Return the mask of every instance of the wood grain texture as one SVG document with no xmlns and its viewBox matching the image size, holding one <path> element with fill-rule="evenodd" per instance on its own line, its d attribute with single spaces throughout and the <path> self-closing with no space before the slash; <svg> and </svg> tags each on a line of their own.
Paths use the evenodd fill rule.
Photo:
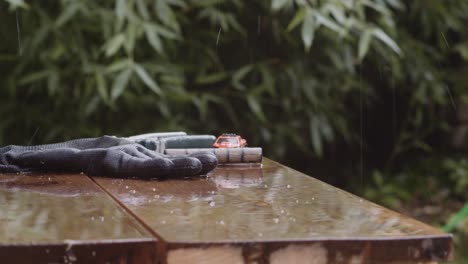
<svg viewBox="0 0 468 264">
<path fill-rule="evenodd" d="M 0 263 L 98 263 L 151 263 L 155 262 L 156 239 L 136 220 L 123 209 L 104 192 L 89 178 L 85 175 L 59 175 L 55 174 L 37 175 L 0 174 Z"/>
<path fill-rule="evenodd" d="M 292 264 L 298 256 L 305 256 L 316 261 L 303 263 L 363 263 L 426 262 L 450 259 L 453 251 L 451 236 L 425 224 L 367 201 L 272 161 L 264 158 L 263 167 L 221 166 L 204 178 L 157 181 L 119 180 L 103 178 L 94 178 L 98 183 L 152 230 L 159 237 L 162 250 L 167 252 L 162 262 L 175 263 L 211 263 L 215 260 L 231 264 L 227 259 L 249 263 L 279 263 L 289 259 Z M 199 261 L 199 256 L 207 256 Z"/>
</svg>

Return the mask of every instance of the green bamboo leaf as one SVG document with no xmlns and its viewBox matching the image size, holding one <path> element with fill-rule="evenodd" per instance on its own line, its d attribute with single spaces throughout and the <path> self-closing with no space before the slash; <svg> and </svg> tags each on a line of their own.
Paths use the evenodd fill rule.
<svg viewBox="0 0 468 264">
<path fill-rule="evenodd" d="M 56 28 L 57 27 L 61 27 L 63 25 L 75 16 L 75 15 L 80 8 L 79 4 L 76 2 L 70 2 L 70 4 L 66 6 L 65 10 L 63 11 L 57 19 L 55 23 Z"/>
<path fill-rule="evenodd" d="M 112 88 L 111 95 L 111 99 L 114 100 L 116 99 L 122 94 L 126 87 L 132 75 L 132 70 L 133 69 L 129 68 L 120 72 L 119 74 L 114 81 Z"/>
<path fill-rule="evenodd" d="M 305 48 L 306 51 L 308 52 L 311 48 L 314 37 L 316 27 L 316 23 L 314 14 L 312 12 L 308 11 L 307 11 L 303 21 L 301 33 L 302 38 Z"/>
<path fill-rule="evenodd" d="M 371 41 L 372 39 L 373 29 L 366 29 L 361 35 L 359 40 L 358 55 L 358 60 L 361 61 L 362 61 L 366 54 L 367 54 L 370 47 Z"/>
<path fill-rule="evenodd" d="M 117 0 L 116 3 L 115 10 L 115 14 L 116 12 L 117 17 L 122 18 L 125 16 L 126 11 L 127 7 L 126 4 L 126 0 Z"/>
<path fill-rule="evenodd" d="M 182 9 L 186 9 L 187 7 L 187 3 L 182 0 L 164 0 L 171 5 L 176 6 Z"/>
<path fill-rule="evenodd" d="M 160 20 L 161 20 L 163 24 L 173 29 L 177 32 L 180 32 L 180 26 L 173 11 L 169 5 L 169 1 L 165 0 L 156 0 L 154 6 L 155 12 Z"/>
<path fill-rule="evenodd" d="M 327 119 L 323 116 L 321 116 L 321 135 L 322 135 L 324 140 L 328 142 L 333 142 L 334 138 L 334 132 L 330 124 Z"/>
<path fill-rule="evenodd" d="M 208 110 L 207 107 L 206 101 L 203 97 L 203 99 L 201 99 L 193 94 L 191 97 L 192 102 L 196 107 L 198 111 L 200 116 L 200 120 L 206 120 Z"/>
<path fill-rule="evenodd" d="M 18 7 L 23 8 L 29 8 L 29 4 L 28 6 L 24 1 L 25 0 L 6 0 L 10 5 L 10 10 L 14 10 L 18 8 Z"/>
<path fill-rule="evenodd" d="M 287 28 L 287 31 L 291 31 L 299 25 L 304 20 L 306 13 L 306 9 L 304 8 L 300 8 L 296 13 L 292 20 L 290 22 Z"/>
<path fill-rule="evenodd" d="M 95 74 L 95 78 L 97 86 L 97 89 L 99 94 L 103 100 L 103 101 L 107 102 L 109 98 L 108 92 L 107 90 L 107 86 L 104 75 L 100 72 L 96 72 Z"/>
<path fill-rule="evenodd" d="M 161 41 L 158 35 L 154 29 L 150 26 L 146 25 L 144 27 L 146 37 L 151 46 L 155 49 L 158 53 L 163 54 L 164 51 L 163 48 Z"/>
<path fill-rule="evenodd" d="M 177 33 L 170 30 L 162 26 L 154 24 L 153 25 L 152 23 L 151 28 L 152 26 L 157 33 L 157 34 L 168 39 L 180 39 L 180 37 Z"/>
<path fill-rule="evenodd" d="M 275 83 L 275 79 L 272 75 L 271 71 L 263 64 L 260 64 L 258 68 L 262 76 L 262 85 L 266 91 L 268 91 L 270 95 L 275 96 L 276 96 Z"/>
<path fill-rule="evenodd" d="M 219 72 L 217 73 L 210 74 L 204 75 L 200 75 L 195 79 L 195 83 L 200 84 L 210 84 L 219 82 L 227 78 L 229 76 L 225 73 L 227 72 Z"/>
<path fill-rule="evenodd" d="M 342 24 L 345 24 L 346 22 L 346 17 L 342 6 L 333 4 L 328 4 L 327 7 L 327 9 L 336 21 Z"/>
<path fill-rule="evenodd" d="M 468 43 L 462 43 L 456 46 L 455 45 L 455 49 L 465 61 L 468 61 Z"/>
<path fill-rule="evenodd" d="M 234 73 L 232 76 L 232 84 L 236 89 L 243 90 L 246 88 L 244 84 L 242 84 L 242 81 L 247 74 L 253 69 L 253 66 L 249 64 L 249 65 L 244 66 L 235 72 Z"/>
<path fill-rule="evenodd" d="M 125 38 L 124 34 L 118 34 L 109 40 L 105 46 L 106 46 L 106 56 L 109 56 L 107 57 L 114 55 L 121 47 L 123 43 L 124 45 L 125 39 Z"/>
<path fill-rule="evenodd" d="M 397 0 L 386 0 L 387 3 L 394 8 L 402 10 L 406 9 L 405 8 L 405 6 L 401 1 Z"/>
<path fill-rule="evenodd" d="M 377 186 L 378 187 L 382 187 L 384 184 L 384 179 L 382 173 L 376 170 L 377 171 L 373 171 L 372 176 L 374 181 Z"/>
<path fill-rule="evenodd" d="M 443 228 L 444 231 L 448 232 L 452 232 L 462 221 L 468 217 L 468 203 L 466 203 L 464 207 L 457 212 Z"/>
<path fill-rule="evenodd" d="M 319 129 L 320 123 L 319 125 L 318 119 L 313 116 L 309 119 L 309 130 L 312 146 L 317 156 L 321 157 L 323 154 L 323 147 Z"/>
<path fill-rule="evenodd" d="M 141 16 L 145 20 L 149 20 L 150 18 L 149 12 L 148 12 L 146 4 L 144 0 L 136 0 L 136 3 L 138 11 Z"/>
<path fill-rule="evenodd" d="M 377 28 L 378 29 L 374 29 L 373 34 L 374 36 L 383 42 L 396 53 L 399 55 L 401 55 L 402 54 L 400 49 L 394 40 L 390 37 L 383 31 L 381 29 Z"/>
<path fill-rule="evenodd" d="M 48 77 L 47 88 L 48 86 L 48 91 L 50 95 L 54 95 L 58 87 L 59 81 L 59 75 L 57 71 L 53 70 L 54 71 L 51 71 Z"/>
<path fill-rule="evenodd" d="M 139 28 L 139 26 L 133 23 L 129 23 L 129 24 L 126 29 L 125 35 L 125 39 L 124 46 L 127 53 L 128 54 L 132 54 L 134 49 L 137 37 L 137 31 Z"/>
<path fill-rule="evenodd" d="M 344 34 L 345 33 L 345 29 L 343 28 L 335 22 L 326 16 L 323 15 L 317 12 L 316 14 L 315 12 L 315 16 L 317 20 L 317 24 L 320 25 L 322 25 L 329 29 L 334 31 L 340 34 Z"/>
<path fill-rule="evenodd" d="M 42 70 L 44 71 L 35 72 L 27 75 L 18 80 L 18 84 L 20 85 L 24 85 L 32 83 L 39 81 L 48 77 L 50 73 L 50 70 Z"/>
<path fill-rule="evenodd" d="M 247 98 L 247 102 L 250 108 L 259 120 L 263 122 L 266 122 L 266 117 L 259 102 L 258 101 L 254 96 L 250 95 L 248 95 Z"/>
<path fill-rule="evenodd" d="M 278 10 L 285 6 L 290 0 L 272 0 L 272 6 L 271 6 L 273 10 Z"/>
<path fill-rule="evenodd" d="M 154 92 L 159 95 L 163 94 L 160 88 L 156 82 L 155 82 L 144 68 L 139 65 L 135 64 L 135 70 L 140 79 Z"/>
<path fill-rule="evenodd" d="M 376 11 L 381 13 L 382 14 L 387 16 L 391 15 L 390 12 L 391 11 L 387 8 L 386 4 L 382 3 L 378 3 L 373 1 L 365 0 L 361 0 L 361 3 L 364 5 L 369 7 Z"/>
<path fill-rule="evenodd" d="M 112 73 L 117 71 L 121 71 L 124 69 L 129 67 L 132 63 L 130 59 L 124 58 L 126 59 L 120 59 L 115 61 L 108 66 L 106 68 L 105 72 L 108 73 Z"/>
<path fill-rule="evenodd" d="M 85 116 L 88 116 L 92 114 L 97 108 L 99 104 L 99 96 L 93 96 L 88 102 L 85 108 L 84 112 Z"/>
</svg>

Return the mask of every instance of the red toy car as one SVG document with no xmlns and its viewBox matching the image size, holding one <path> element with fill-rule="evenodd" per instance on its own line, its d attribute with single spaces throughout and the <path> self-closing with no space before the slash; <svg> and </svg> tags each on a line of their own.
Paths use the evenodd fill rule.
<svg viewBox="0 0 468 264">
<path fill-rule="evenodd" d="M 215 141 L 213 145 L 214 148 L 237 148 L 244 147 L 247 145 L 247 141 L 240 136 L 235 134 L 222 134 L 222 135 L 218 137 Z"/>
</svg>

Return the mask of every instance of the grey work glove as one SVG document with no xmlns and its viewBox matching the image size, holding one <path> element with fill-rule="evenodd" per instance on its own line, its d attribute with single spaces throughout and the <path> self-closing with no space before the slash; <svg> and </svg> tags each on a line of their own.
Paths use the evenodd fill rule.
<svg viewBox="0 0 468 264">
<path fill-rule="evenodd" d="M 130 140 L 108 136 L 97 138 L 79 139 L 55 144 L 32 146 L 18 146 L 12 145 L 0 148 L 0 172 L 83 172 L 89 175 L 116 177 L 131 177 L 148 179 L 152 178 L 181 177 L 206 174 L 217 166 L 217 159 L 213 154 L 205 153 L 198 153 L 193 155 L 172 157 L 152 151 Z"/>
</svg>

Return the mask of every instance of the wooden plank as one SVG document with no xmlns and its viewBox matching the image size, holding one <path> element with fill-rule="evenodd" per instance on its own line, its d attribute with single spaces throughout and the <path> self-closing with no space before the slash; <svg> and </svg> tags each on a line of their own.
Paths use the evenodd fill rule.
<svg viewBox="0 0 468 264">
<path fill-rule="evenodd" d="M 89 178 L 85 175 L 59 175 L 55 174 L 41 175 L 32 175 L 0 174 L 0 263 L 69 263 L 73 262 L 84 263 L 154 263 L 156 259 L 156 239 L 143 226 L 116 203 Z"/>
<path fill-rule="evenodd" d="M 166 252 L 164 260 L 170 263 L 241 263 L 245 262 L 268 263 L 368 263 L 427 262 L 451 259 L 452 252 L 452 240 L 451 236 L 425 224 L 367 201 L 265 158 L 262 167 L 245 167 L 239 166 L 219 167 L 206 178 L 157 181 L 123 180 L 96 178 L 97 183 L 129 209 L 159 236 Z"/>
</svg>

